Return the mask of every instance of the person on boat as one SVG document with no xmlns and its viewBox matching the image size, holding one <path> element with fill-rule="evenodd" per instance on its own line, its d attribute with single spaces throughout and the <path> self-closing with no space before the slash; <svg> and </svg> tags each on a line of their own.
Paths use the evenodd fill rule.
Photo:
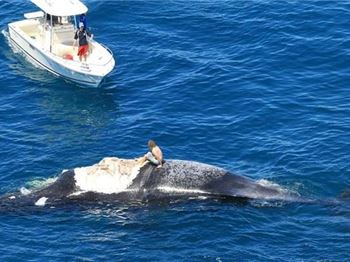
<svg viewBox="0 0 350 262">
<path fill-rule="evenodd" d="M 148 141 L 149 152 L 139 159 L 139 163 L 142 164 L 148 161 L 153 164 L 157 166 L 157 168 L 158 168 L 162 167 L 163 161 L 163 154 L 160 148 L 156 145 L 155 141 L 151 140 Z"/>
<path fill-rule="evenodd" d="M 79 23 L 79 30 L 76 31 L 74 38 L 75 40 L 79 39 L 79 47 L 78 54 L 80 62 L 82 62 L 82 58 L 84 58 L 85 63 L 86 62 L 87 56 L 89 49 L 89 47 L 87 37 L 88 36 L 92 38 L 93 38 L 93 34 L 92 34 L 87 30 L 84 28 L 84 24 L 83 23 Z M 74 44 L 75 46 L 75 43 Z"/>
<path fill-rule="evenodd" d="M 87 24 L 86 13 L 84 13 L 80 15 L 79 19 L 79 23 L 83 23 L 85 31 L 87 28 Z"/>
</svg>

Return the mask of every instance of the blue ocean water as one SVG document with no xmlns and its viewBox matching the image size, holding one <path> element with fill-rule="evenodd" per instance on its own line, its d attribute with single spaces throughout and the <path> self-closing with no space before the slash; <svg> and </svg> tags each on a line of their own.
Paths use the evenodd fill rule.
<svg viewBox="0 0 350 262">
<path fill-rule="evenodd" d="M 194 160 L 216 165 L 257 180 L 263 179 L 280 185 L 303 196 L 320 200 L 314 204 L 256 201 L 246 203 L 206 200 L 193 200 L 165 203 L 127 203 L 111 206 L 101 203 L 86 207 L 44 208 L 0 214 L 0 261 L 295 261 L 350 261 L 350 200 L 337 197 L 350 188 L 350 69 L 349 65 L 350 31 L 350 3 L 346 1 L 271 1 L 189 1 L 179 0 L 157 1 L 107 1 L 87 0 L 89 25 L 97 40 L 107 45 L 115 54 L 117 66 L 99 89 L 85 89 L 66 82 L 32 65 L 10 49 L 4 33 L 0 39 L 0 193 L 13 192 L 25 187 L 42 184 L 56 176 L 64 169 L 93 164 L 106 156 L 132 158 L 145 153 L 147 140 L 152 137 L 160 144 L 167 158 Z M 0 28 L 5 31 L 8 22 L 21 19 L 22 13 L 36 9 L 29 1 L 0 0 Z"/>
</svg>

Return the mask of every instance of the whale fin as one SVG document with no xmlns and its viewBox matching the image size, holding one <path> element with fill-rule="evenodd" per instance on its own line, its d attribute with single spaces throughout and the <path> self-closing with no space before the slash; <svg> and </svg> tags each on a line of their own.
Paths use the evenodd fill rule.
<svg viewBox="0 0 350 262">
<path fill-rule="evenodd" d="M 130 187 L 128 188 L 134 188 L 140 189 L 149 186 L 153 176 L 151 175 L 155 172 L 153 171 L 157 168 L 153 164 L 147 163 L 143 166 L 142 166 L 139 172 L 139 174 L 133 181 Z"/>
</svg>

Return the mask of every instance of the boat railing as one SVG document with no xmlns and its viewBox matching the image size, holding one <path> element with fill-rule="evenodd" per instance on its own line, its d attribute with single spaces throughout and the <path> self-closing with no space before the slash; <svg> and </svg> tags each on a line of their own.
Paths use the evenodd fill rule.
<svg viewBox="0 0 350 262">
<path fill-rule="evenodd" d="M 110 63 L 110 61 L 114 58 L 114 54 L 113 53 L 108 47 L 103 44 L 100 43 L 101 46 L 107 50 L 110 54 L 111 55 L 109 60 L 107 60 L 109 61 L 104 64 L 106 64 Z"/>
<path fill-rule="evenodd" d="M 100 45 L 106 49 L 111 55 L 113 58 L 113 53 L 108 47 L 103 44 L 100 43 Z"/>
</svg>

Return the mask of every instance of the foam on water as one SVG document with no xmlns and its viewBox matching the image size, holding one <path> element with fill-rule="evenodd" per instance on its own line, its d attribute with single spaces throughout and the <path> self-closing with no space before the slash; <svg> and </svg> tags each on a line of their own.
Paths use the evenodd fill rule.
<svg viewBox="0 0 350 262">
<path fill-rule="evenodd" d="M 8 40 L 9 34 L 7 30 L 6 29 L 4 29 L 2 30 L 1 31 L 2 34 L 5 38 L 6 39 Z"/>
<path fill-rule="evenodd" d="M 288 190 L 284 188 L 280 185 L 271 181 L 265 179 L 261 179 L 256 181 L 259 185 L 266 187 L 273 188 L 283 193 L 289 192 L 288 191 Z"/>
<path fill-rule="evenodd" d="M 57 179 L 57 177 L 53 177 L 55 178 L 41 179 L 43 178 L 37 179 L 35 179 L 30 181 L 25 185 L 30 189 L 28 190 L 34 189 L 38 189 L 49 186 L 50 184 L 54 183 Z"/>
<path fill-rule="evenodd" d="M 256 183 L 267 188 L 274 189 L 278 191 L 279 192 L 279 196 L 271 195 L 272 196 L 266 195 L 264 196 L 256 195 L 255 199 L 268 200 L 281 200 L 292 201 L 297 199 L 300 195 L 299 193 L 293 190 L 291 190 L 271 181 L 265 179 L 261 179 L 256 181 Z M 265 201 L 260 203 L 265 203 L 266 205 Z"/>
<path fill-rule="evenodd" d="M 259 208 L 276 208 L 281 207 L 285 205 L 285 202 L 281 201 L 277 201 L 259 200 L 251 200 L 250 203 L 253 206 Z"/>
</svg>

